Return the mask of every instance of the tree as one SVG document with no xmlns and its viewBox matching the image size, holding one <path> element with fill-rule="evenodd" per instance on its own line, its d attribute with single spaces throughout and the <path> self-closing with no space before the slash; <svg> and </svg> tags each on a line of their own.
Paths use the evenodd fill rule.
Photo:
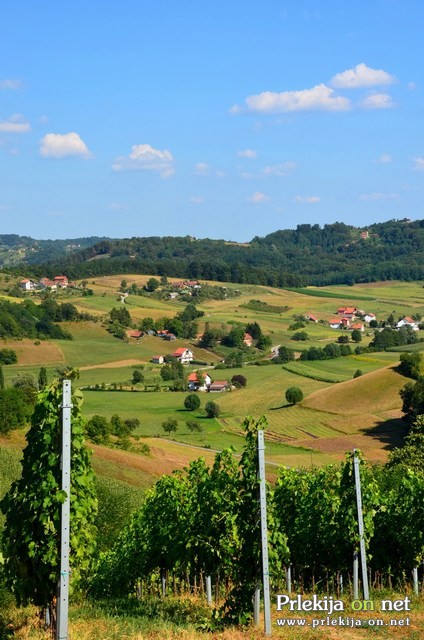
<svg viewBox="0 0 424 640">
<path fill-rule="evenodd" d="M 357 369 L 354 374 L 353 377 L 354 378 L 355 378 L 359 377 L 363 375 L 363 371 L 359 369 Z"/>
<path fill-rule="evenodd" d="M 160 285 L 160 281 L 153 277 L 149 279 L 146 284 L 145 287 L 148 292 L 154 292 Z"/>
<path fill-rule="evenodd" d="M 205 406 L 205 410 L 208 418 L 215 418 L 219 416 L 221 411 L 219 405 L 216 403 L 212 401 L 208 401 Z"/>
<path fill-rule="evenodd" d="M 89 439 L 96 444 L 107 443 L 109 440 L 110 426 L 107 420 L 104 416 L 98 415 L 96 414 L 90 418 L 86 425 L 86 432 Z"/>
<path fill-rule="evenodd" d="M 304 396 L 302 390 L 298 387 L 291 387 L 286 390 L 285 397 L 288 403 L 292 405 L 294 405 L 302 401 Z"/>
<path fill-rule="evenodd" d="M 239 387 L 246 387 L 247 383 L 247 381 L 246 377 L 240 374 L 236 374 L 231 378 L 231 382 L 234 386 Z"/>
<path fill-rule="evenodd" d="M 298 332 L 296 332 L 291 338 L 291 340 L 298 341 L 304 341 L 309 340 L 309 337 L 307 333 L 308 332 L 302 331 Z"/>
<path fill-rule="evenodd" d="M 13 590 L 19 606 L 31 603 L 42 608 L 51 607 L 57 592 L 60 566 L 60 525 L 61 505 L 66 497 L 61 489 L 61 419 L 62 385 L 56 380 L 49 388 L 39 393 L 38 399 L 31 421 L 31 426 L 26 437 L 27 445 L 23 453 L 21 478 L 14 482 L 0 505 L 6 517 L 3 552 L 5 559 L 4 567 L 8 586 Z M 72 394 L 71 487 L 70 503 L 72 534 L 70 539 L 71 577 L 71 588 L 78 585 L 84 573 L 89 570 L 94 553 L 96 536 L 95 518 L 97 509 L 93 474 L 90 462 L 90 455 L 84 444 L 84 425 L 81 413 L 82 394 L 78 391 Z"/>
<path fill-rule="evenodd" d="M 143 382 L 144 380 L 144 376 L 142 372 L 138 369 L 136 369 L 133 371 L 132 378 L 132 382 L 133 384 L 137 384 Z"/>
<path fill-rule="evenodd" d="M 1 349 L 0 350 L 0 364 L 13 364 L 17 363 L 17 356 L 16 352 L 12 349 L 7 348 L 3 348 Z"/>
<path fill-rule="evenodd" d="M 178 424 L 177 420 L 172 418 L 168 418 L 167 420 L 162 423 L 162 427 L 165 432 L 168 433 L 175 432 L 177 429 Z"/>
<path fill-rule="evenodd" d="M 340 344 L 346 344 L 349 342 L 349 338 L 348 335 L 341 335 L 337 338 L 337 342 Z"/>
<path fill-rule="evenodd" d="M 292 361 L 294 361 L 295 357 L 295 353 L 294 350 L 289 348 L 285 346 L 280 346 L 278 350 L 278 361 L 281 363 L 286 363 Z"/>
<path fill-rule="evenodd" d="M 418 380 L 421 376 L 422 359 L 422 355 L 417 352 L 405 352 L 400 355 L 400 363 L 398 368 L 400 373 L 405 376 Z"/>
<path fill-rule="evenodd" d="M 190 411 L 194 411 L 198 409 L 199 409 L 201 402 L 199 396 L 193 393 L 187 396 L 184 401 L 184 406 L 186 410 Z"/>
<path fill-rule="evenodd" d="M 358 343 L 362 341 L 362 335 L 360 330 L 356 329 L 352 330 L 352 335 L 351 333 L 352 341 Z"/>
<path fill-rule="evenodd" d="M 0 391 L 4 389 L 5 386 L 4 381 L 4 375 L 2 366 L 0 364 Z"/>
<path fill-rule="evenodd" d="M 185 422 L 187 427 L 191 432 L 202 432 L 203 430 L 201 424 L 194 420 L 189 420 Z"/>
<path fill-rule="evenodd" d="M 47 374 L 46 368 L 42 366 L 40 369 L 38 379 L 38 386 L 40 391 L 44 390 L 48 383 Z"/>
</svg>

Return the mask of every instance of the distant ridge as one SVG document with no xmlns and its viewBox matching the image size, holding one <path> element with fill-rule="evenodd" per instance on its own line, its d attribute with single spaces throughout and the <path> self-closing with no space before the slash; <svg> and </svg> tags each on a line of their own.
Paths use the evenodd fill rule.
<svg viewBox="0 0 424 640">
<path fill-rule="evenodd" d="M 62 272 L 74 279 L 121 273 L 143 273 L 188 278 L 197 278 L 227 282 L 248 283 L 282 287 L 319 286 L 389 280 L 424 280 L 424 220 L 412 221 L 405 219 L 372 224 L 363 229 L 341 223 L 323 225 L 299 224 L 295 230 L 280 230 L 263 237 L 256 236 L 248 243 L 235 243 L 222 240 L 196 239 L 191 236 L 181 237 L 136 237 L 124 239 L 89 238 L 61 241 L 36 241 L 40 246 L 34 250 L 26 248 L 25 256 L 11 264 L 27 265 L 25 270 L 35 275 L 51 275 Z M 69 249 L 69 245 L 80 243 L 81 247 Z M 21 238 L 22 243 L 32 240 Z"/>
</svg>

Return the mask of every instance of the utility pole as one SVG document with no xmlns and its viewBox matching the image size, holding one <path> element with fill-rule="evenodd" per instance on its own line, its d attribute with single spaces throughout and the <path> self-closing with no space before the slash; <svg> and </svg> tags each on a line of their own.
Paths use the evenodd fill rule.
<svg viewBox="0 0 424 640">
<path fill-rule="evenodd" d="M 66 498 L 61 507 L 61 527 L 60 550 L 60 575 L 58 589 L 56 640 L 68 640 L 68 616 L 69 594 L 69 576 L 70 572 L 69 563 L 70 529 L 70 499 L 71 477 L 71 382 L 70 380 L 63 380 L 63 393 L 61 409 L 62 411 L 62 453 L 61 457 L 62 479 L 62 489 L 66 494 Z"/>
</svg>

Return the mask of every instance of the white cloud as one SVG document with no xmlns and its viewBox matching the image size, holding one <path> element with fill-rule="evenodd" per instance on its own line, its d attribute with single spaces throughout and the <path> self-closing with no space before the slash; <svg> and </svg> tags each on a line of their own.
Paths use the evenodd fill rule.
<svg viewBox="0 0 424 640">
<path fill-rule="evenodd" d="M 86 158 L 93 157 L 87 146 L 77 133 L 73 132 L 65 134 L 58 134 L 50 133 L 44 136 L 40 142 L 40 154 L 42 157 L 59 159 L 67 157 L 78 156 Z"/>
<path fill-rule="evenodd" d="M 0 90 L 17 90 L 21 88 L 22 87 L 22 83 L 20 80 L 16 79 L 3 79 L 1 80 L 0 81 Z"/>
<path fill-rule="evenodd" d="M 380 157 L 373 161 L 376 163 L 385 164 L 392 162 L 392 157 L 388 154 L 382 154 Z"/>
<path fill-rule="evenodd" d="M 375 69 L 368 67 L 365 63 L 360 63 L 353 68 L 337 74 L 333 76 L 330 82 L 331 85 L 337 88 L 354 88 L 367 87 L 392 84 L 396 82 L 396 78 L 387 72 L 381 69 Z"/>
<path fill-rule="evenodd" d="M 169 177 L 175 173 L 173 161 L 173 157 L 170 151 L 166 150 L 159 150 L 154 148 L 148 144 L 141 144 L 131 146 L 131 153 L 127 156 L 118 157 L 112 165 L 113 171 L 140 170 L 144 170 L 157 172 L 163 178 Z"/>
<path fill-rule="evenodd" d="M 294 170 L 297 166 L 295 162 L 286 161 L 287 162 L 276 165 L 264 167 L 263 171 L 263 175 L 286 176 Z"/>
<path fill-rule="evenodd" d="M 115 210 L 128 210 L 129 208 L 129 206 L 127 204 L 123 203 L 112 202 L 108 205 L 108 209 Z"/>
<path fill-rule="evenodd" d="M 321 198 L 318 196 L 304 196 L 298 195 L 295 197 L 295 201 L 299 203 L 305 203 L 312 204 L 317 203 L 321 201 Z"/>
<path fill-rule="evenodd" d="M 269 196 L 261 192 L 256 192 L 247 198 L 248 203 L 249 202 L 254 203 L 261 203 L 266 201 L 269 200 Z"/>
<path fill-rule="evenodd" d="M 246 150 L 241 150 L 237 152 L 238 157 L 242 157 L 252 159 L 257 157 L 257 153 L 255 150 L 249 149 L 244 149 Z"/>
<path fill-rule="evenodd" d="M 194 204 L 201 204 L 204 202 L 204 198 L 201 196 L 191 195 L 190 197 L 190 201 Z"/>
<path fill-rule="evenodd" d="M 268 91 L 255 95 L 248 96 L 246 99 L 247 110 L 251 112 L 257 112 L 266 114 L 303 111 L 345 111 L 351 109 L 351 103 L 349 99 L 335 94 L 334 90 L 323 84 L 320 84 L 312 88 L 298 91 L 272 92 Z M 231 113 L 240 113 L 244 109 L 236 106 L 231 109 Z"/>
<path fill-rule="evenodd" d="M 29 132 L 31 128 L 29 123 L 25 121 L 23 117 L 19 114 L 14 114 L 7 120 L 0 120 L 0 133 L 24 133 Z"/>
<path fill-rule="evenodd" d="M 197 175 L 207 176 L 208 175 L 214 175 L 218 177 L 222 177 L 225 175 L 223 171 L 217 170 L 212 167 L 208 164 L 203 162 L 197 162 L 194 168 L 194 173 Z"/>
<path fill-rule="evenodd" d="M 397 200 L 399 197 L 399 195 L 395 193 L 387 193 L 375 192 L 373 193 L 360 195 L 359 198 L 362 201 L 370 202 L 370 201 L 393 200 Z"/>
<path fill-rule="evenodd" d="M 394 107 L 395 105 L 390 95 L 385 93 L 379 93 L 377 94 L 372 94 L 368 96 L 361 102 L 360 107 L 367 109 L 389 109 Z"/>
<path fill-rule="evenodd" d="M 407 86 L 410 91 L 414 91 L 417 87 L 416 83 L 411 81 L 410 83 L 409 81 Z"/>
<path fill-rule="evenodd" d="M 424 157 L 418 157 L 414 158 L 414 169 L 418 171 L 424 171 Z"/>
</svg>

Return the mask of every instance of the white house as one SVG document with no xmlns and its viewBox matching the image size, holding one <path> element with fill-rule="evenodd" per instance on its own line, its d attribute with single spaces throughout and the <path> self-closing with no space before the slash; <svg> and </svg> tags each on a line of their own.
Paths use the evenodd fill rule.
<svg viewBox="0 0 424 640">
<path fill-rule="evenodd" d="M 376 320 L 376 315 L 373 313 L 367 313 L 364 317 L 365 322 L 369 323 L 370 322 L 373 320 Z"/>
<path fill-rule="evenodd" d="M 28 291 L 35 290 L 37 287 L 37 283 L 29 279 L 24 279 L 20 281 L 20 288 L 26 291 Z"/>
<path fill-rule="evenodd" d="M 191 362 L 194 358 L 193 354 L 191 350 L 187 348 L 182 347 L 174 351 L 172 355 L 176 358 L 183 364 L 187 364 Z"/>
<path fill-rule="evenodd" d="M 201 379 L 199 382 L 198 374 L 195 372 L 189 373 L 188 382 L 188 387 L 190 391 L 207 391 L 211 384 L 212 380 L 208 373 L 204 372 L 200 375 Z"/>
<path fill-rule="evenodd" d="M 153 362 L 151 363 L 159 364 L 163 364 L 164 362 L 164 356 L 162 355 L 155 355 L 157 356 L 153 356 L 151 360 Z"/>
<path fill-rule="evenodd" d="M 397 323 L 396 327 L 399 329 L 402 327 L 407 326 L 411 327 L 413 330 L 418 331 L 419 329 L 418 324 L 410 317 L 404 317 Z"/>
<path fill-rule="evenodd" d="M 339 318 L 334 318 L 329 321 L 330 327 L 330 328 L 335 329 L 339 329 L 341 324 L 341 319 Z"/>
</svg>

